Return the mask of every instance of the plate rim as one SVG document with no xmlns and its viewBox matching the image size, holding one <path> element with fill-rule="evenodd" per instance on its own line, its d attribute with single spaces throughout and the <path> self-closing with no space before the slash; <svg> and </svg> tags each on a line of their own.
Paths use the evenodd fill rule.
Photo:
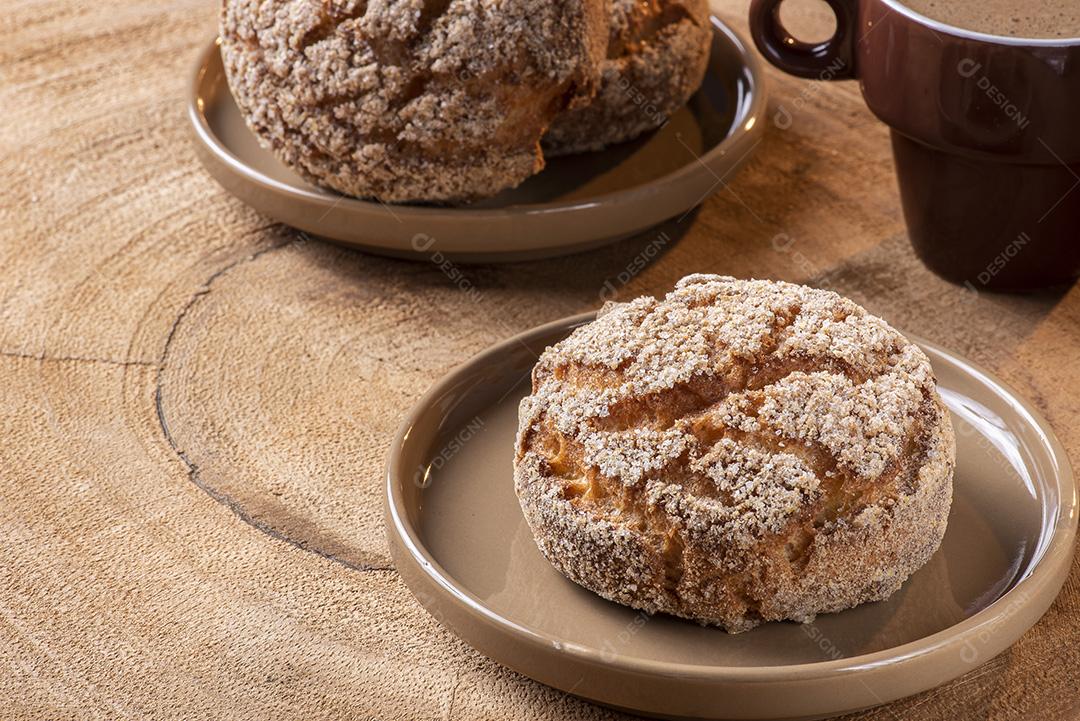
<svg viewBox="0 0 1080 721">
<path fill-rule="evenodd" d="M 743 64 L 743 72 L 751 79 L 754 91 L 749 102 L 738 108 L 729 133 L 719 142 L 698 158 L 652 181 L 605 193 L 580 201 L 549 201 L 542 203 L 516 204 L 500 208 L 479 208 L 401 204 L 391 205 L 395 210 L 418 220 L 454 215 L 456 221 L 479 224 L 497 219 L 572 214 L 603 205 L 626 206 L 640 202 L 656 192 L 658 187 L 684 181 L 697 172 L 698 166 L 725 155 L 733 147 L 763 133 L 768 97 L 766 76 L 763 62 L 740 35 L 714 13 L 709 13 L 714 35 L 719 34 L 737 50 Z M 199 53 L 186 89 L 186 112 L 197 146 L 238 175 L 266 190 L 321 207 L 357 212 L 383 211 L 385 204 L 327 191 L 323 194 L 279 181 L 246 164 L 227 147 L 213 131 L 201 107 L 203 100 L 200 92 L 212 55 L 220 51 L 221 39 L 219 35 Z"/>
<path fill-rule="evenodd" d="M 1031 571 L 986 607 L 958 623 L 924 637 L 888 649 L 835 660 L 767 666 L 706 666 L 618 655 L 612 659 L 588 647 L 564 643 L 497 614 L 456 582 L 429 553 L 405 515 L 404 501 L 395 488 L 398 482 L 407 480 L 399 452 L 416 421 L 432 403 L 454 385 L 470 367 L 529 340 L 562 329 L 570 330 L 595 318 L 595 310 L 538 325 L 492 345 L 451 369 L 417 400 L 400 425 L 389 449 L 385 476 L 384 505 L 386 529 L 392 550 L 399 544 L 409 553 L 406 558 L 447 593 L 452 600 L 523 642 L 567 654 L 581 663 L 633 673 L 717 683 L 758 683 L 820 680 L 840 675 L 892 668 L 927 656 L 945 654 L 991 628 L 1004 627 L 1009 619 L 1022 614 L 1006 608 L 1019 599 L 1022 606 L 1040 609 L 1032 621 L 1009 637 L 1006 649 L 1039 620 L 1059 593 L 1071 566 L 1077 527 L 1078 491 L 1070 462 L 1055 433 L 1039 412 L 992 372 L 927 340 L 905 332 L 907 338 L 971 372 L 1019 411 L 1039 434 L 1055 466 L 1058 498 L 1053 527 L 1042 526 L 1050 536 L 1040 555 L 1029 563 Z M 415 596 L 408 573 L 399 573 Z M 431 613 L 423 598 L 416 600 Z M 395 554 L 396 569 L 400 558 Z"/>
</svg>

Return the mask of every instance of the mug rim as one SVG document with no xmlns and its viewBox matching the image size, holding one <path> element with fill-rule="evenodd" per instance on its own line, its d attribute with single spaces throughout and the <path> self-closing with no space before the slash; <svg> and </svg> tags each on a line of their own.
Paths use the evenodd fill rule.
<svg viewBox="0 0 1080 721">
<path fill-rule="evenodd" d="M 1080 37 L 1043 38 L 1023 37 L 1000 35 L 967 29 L 931 18 L 918 12 L 904 4 L 899 0 L 878 0 L 885 5 L 914 21 L 929 27 L 930 29 L 969 40 L 1021 47 L 1065 47 L 1080 46 Z"/>
</svg>

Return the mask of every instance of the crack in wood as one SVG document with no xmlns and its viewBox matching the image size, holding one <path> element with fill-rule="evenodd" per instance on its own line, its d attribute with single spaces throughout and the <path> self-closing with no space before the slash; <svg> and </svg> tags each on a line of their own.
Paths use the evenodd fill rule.
<svg viewBox="0 0 1080 721">
<path fill-rule="evenodd" d="M 120 360 L 109 358 L 86 356 L 59 356 L 48 354 L 44 352 L 36 353 L 0 349 L 0 357 L 23 360 L 29 360 L 52 363 L 80 363 L 104 365 L 109 365 L 123 368 L 130 367 L 141 367 L 152 368 L 157 366 L 155 362 L 140 360 Z"/>
<path fill-rule="evenodd" d="M 455 672 L 454 677 L 454 682 L 451 688 L 446 717 L 446 721 L 453 721 L 454 705 L 455 705 L 457 693 L 462 681 L 462 674 L 459 672 Z"/>
<path fill-rule="evenodd" d="M 162 379 L 173 340 L 180 325 L 197 302 L 211 291 L 213 284 L 220 278 L 239 266 L 253 261 L 266 254 L 303 244 L 307 236 L 301 235 L 234 260 L 212 273 L 191 296 L 175 318 L 168 331 L 159 362 L 150 366 L 156 365 L 157 369 L 154 386 L 156 416 L 164 438 L 186 470 L 189 480 L 213 499 L 227 508 L 242 521 L 273 538 L 356 571 L 365 572 L 396 572 L 392 565 L 357 563 L 317 548 L 284 533 L 249 514 L 238 500 L 206 483 L 200 474 L 198 466 L 176 442 L 169 428 L 164 409 Z"/>
</svg>

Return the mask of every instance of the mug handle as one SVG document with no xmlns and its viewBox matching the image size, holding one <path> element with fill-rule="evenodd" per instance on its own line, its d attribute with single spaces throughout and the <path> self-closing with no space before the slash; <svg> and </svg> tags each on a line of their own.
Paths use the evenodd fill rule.
<svg viewBox="0 0 1080 721">
<path fill-rule="evenodd" d="M 799 77 L 823 80 L 851 79 L 855 77 L 854 56 L 857 0 L 825 0 L 833 11 L 836 19 L 836 31 L 830 39 L 821 43 L 806 43 L 792 36 L 782 24 L 779 13 L 783 0 L 753 0 L 750 9 L 750 30 L 757 48 L 772 64 L 788 73 Z"/>
</svg>

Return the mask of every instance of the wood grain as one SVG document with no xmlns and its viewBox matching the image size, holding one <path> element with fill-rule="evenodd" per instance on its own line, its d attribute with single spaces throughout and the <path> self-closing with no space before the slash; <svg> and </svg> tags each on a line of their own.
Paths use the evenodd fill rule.
<svg viewBox="0 0 1080 721">
<path fill-rule="evenodd" d="M 473 290 L 463 290 L 433 264 L 382 259 L 315 242 L 252 212 L 226 194 L 197 166 L 182 115 L 184 91 L 197 51 L 215 31 L 215 5 L 205 0 L 113 4 L 11 0 L 0 17 L 0 171 L 5 182 L 0 212 L 0 527 L 0 700 L 4 718 L 366 718 L 391 719 L 602 718 L 614 714 L 531 682 L 479 656 L 441 628 L 413 601 L 389 563 L 380 516 L 382 464 L 391 432 L 407 407 L 447 369 L 508 334 L 600 304 L 601 298 L 663 292 L 687 272 L 716 272 L 808 282 L 837 289 L 903 328 L 978 359 L 1035 401 L 1075 457 L 1080 446 L 1080 290 L 1019 297 L 978 294 L 942 282 L 924 270 L 909 250 L 896 195 L 886 131 L 864 110 L 856 85 L 804 82 L 771 73 L 773 121 L 754 161 L 694 215 L 665 229 L 673 239 L 639 274 L 627 271 L 639 253 L 651 254 L 657 232 L 573 258 L 461 270 Z M 865 719 L 1075 719 L 1080 717 L 1080 585 L 1075 571 L 1053 609 L 1013 649 L 950 685 L 858 716 Z M 747 0 L 726 0 L 715 9 L 743 29 Z"/>
</svg>

